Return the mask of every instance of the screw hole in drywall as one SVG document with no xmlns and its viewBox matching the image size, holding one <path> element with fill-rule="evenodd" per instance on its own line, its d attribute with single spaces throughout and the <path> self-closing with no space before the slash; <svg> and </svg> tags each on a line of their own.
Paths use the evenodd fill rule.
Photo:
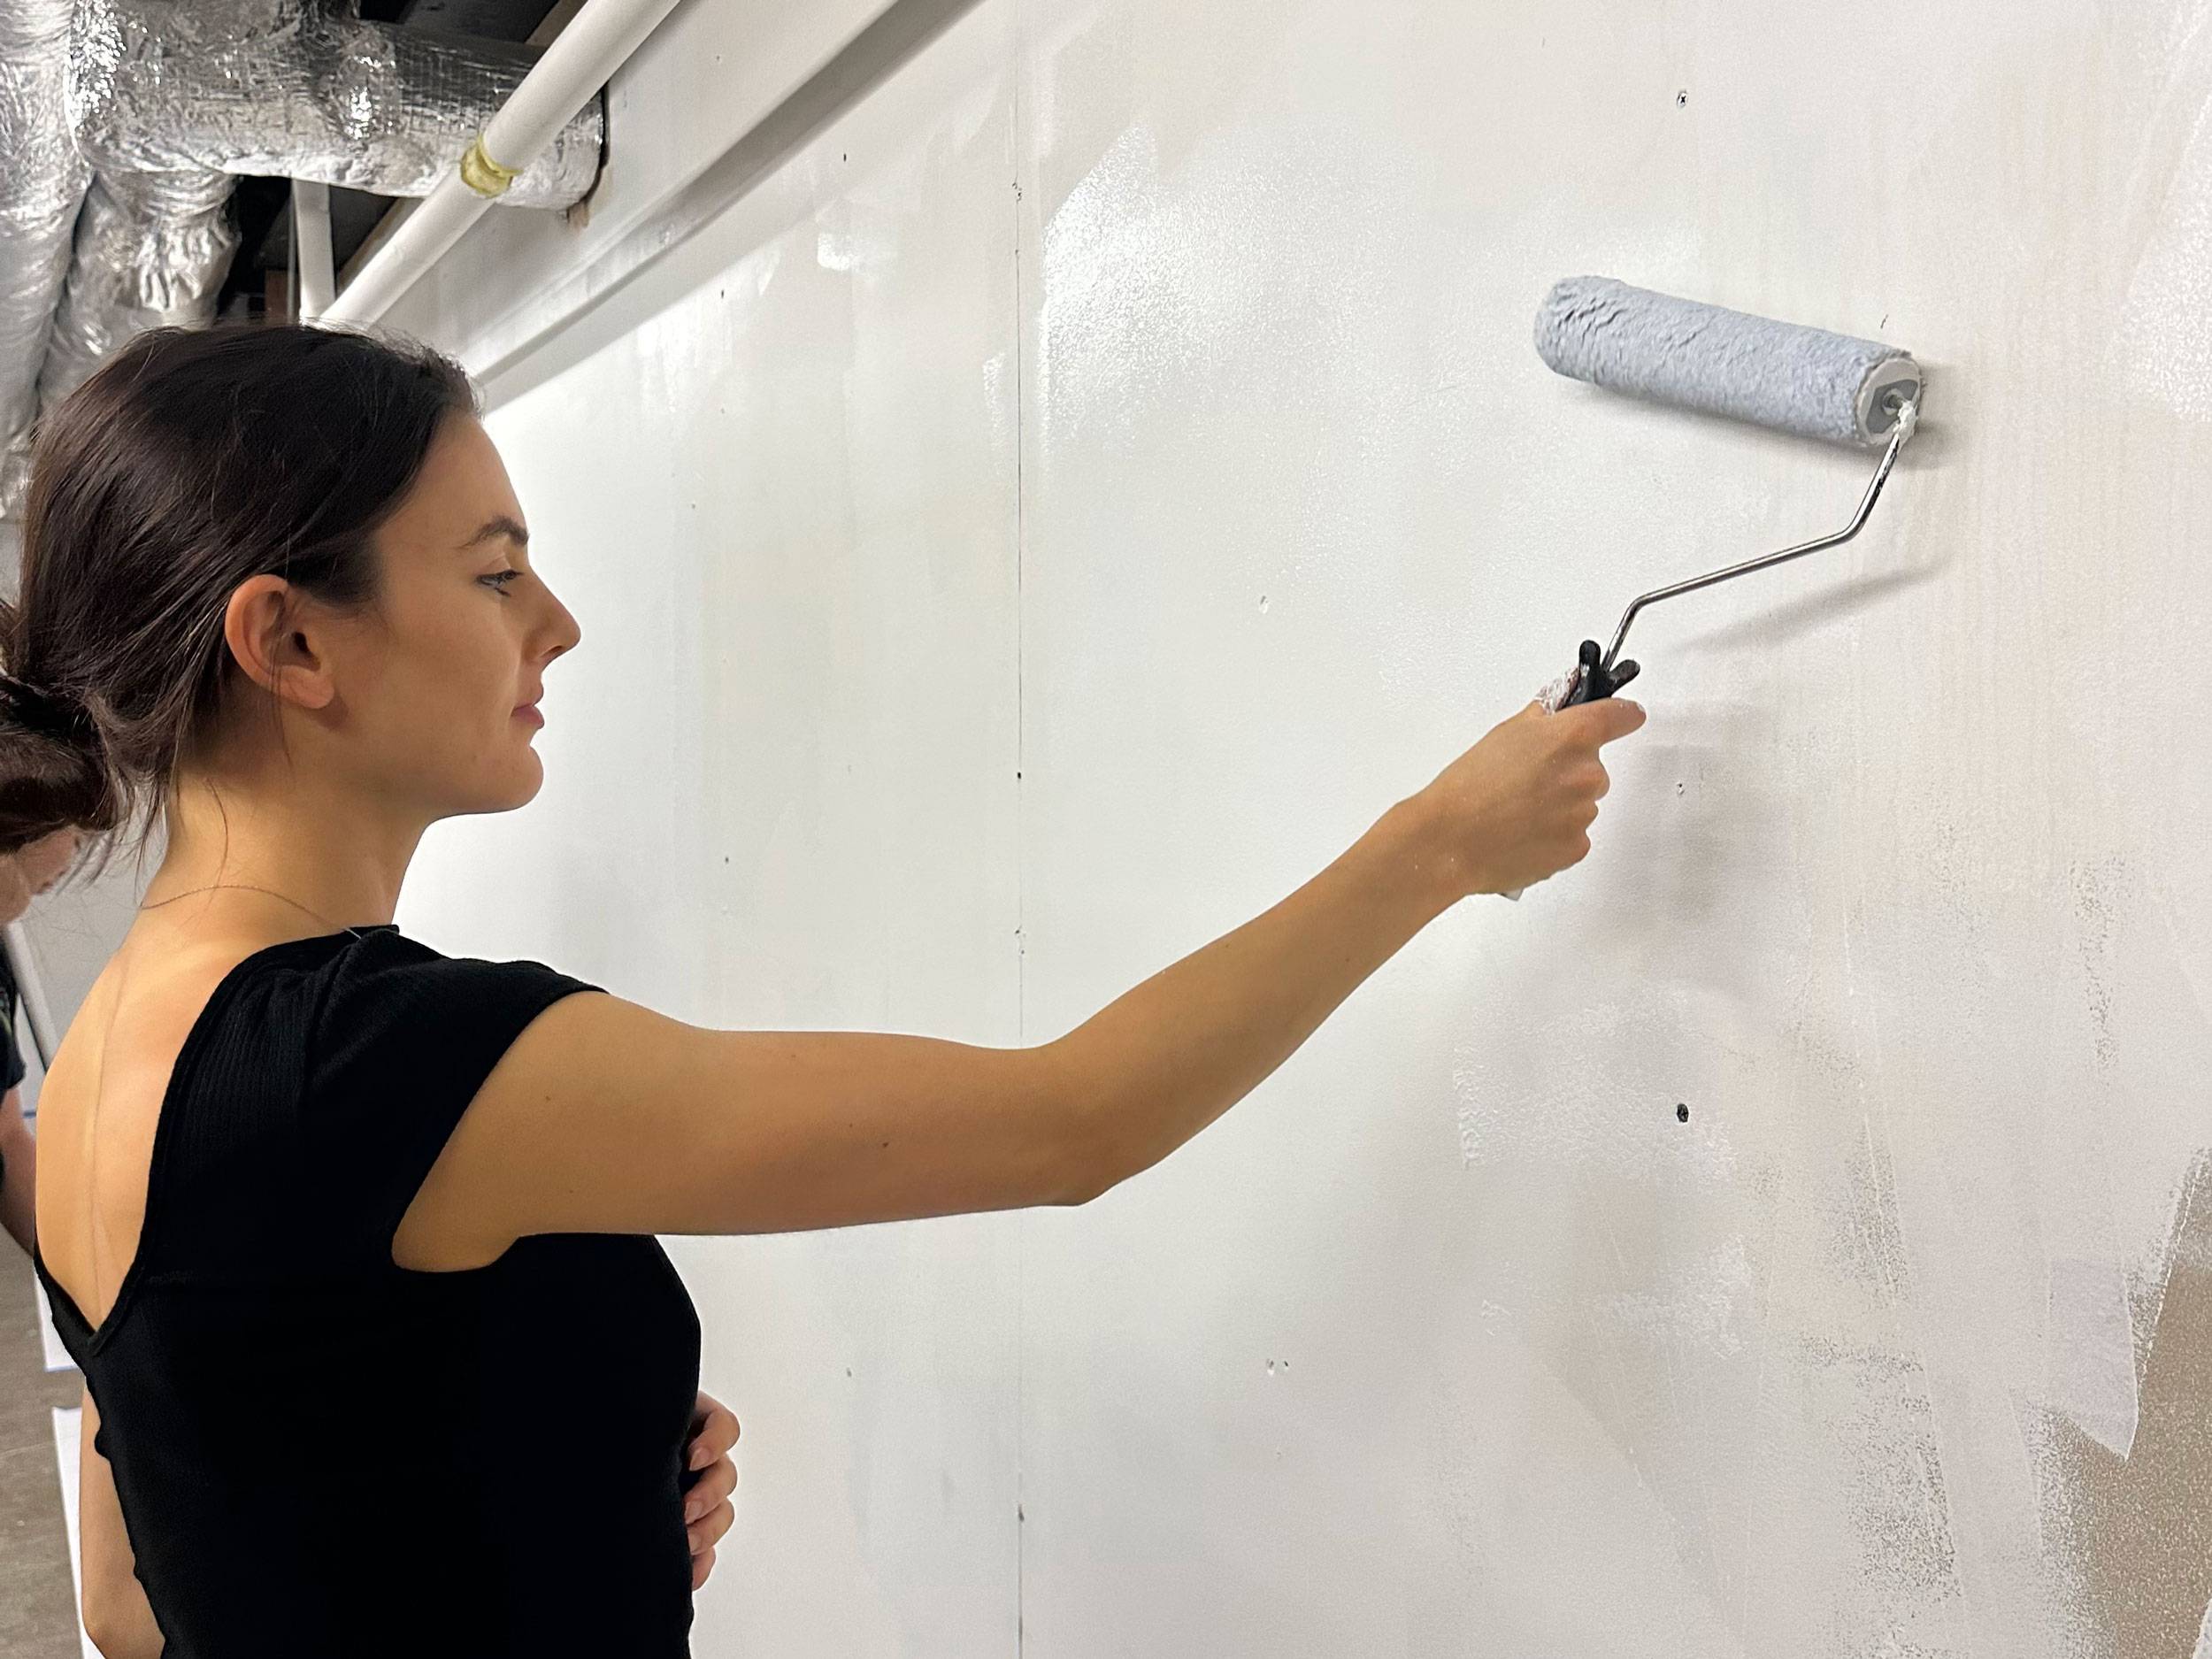
<svg viewBox="0 0 2212 1659">
<path fill-rule="evenodd" d="M 1686 89 L 1679 89 L 1677 94 L 1675 101 L 1678 107 L 1686 106 L 1687 94 Z"/>
<path fill-rule="evenodd" d="M 1686 1123 L 1689 1121 L 1690 1110 L 1686 1103 L 1678 1103 L 1676 1110 L 1676 1117 L 1679 1122 Z"/>
</svg>

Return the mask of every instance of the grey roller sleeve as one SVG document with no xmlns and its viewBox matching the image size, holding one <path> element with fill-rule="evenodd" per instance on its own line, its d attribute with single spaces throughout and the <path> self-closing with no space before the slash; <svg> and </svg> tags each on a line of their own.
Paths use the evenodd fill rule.
<svg viewBox="0 0 2212 1659">
<path fill-rule="evenodd" d="M 1562 374 L 1640 396 L 1809 436 L 1857 445 L 1884 442 L 1895 423 L 1897 401 L 1918 401 L 1921 372 L 1909 355 L 1898 348 L 1654 292 L 1604 277 L 1577 276 L 1556 282 L 1537 311 L 1535 347 L 1548 365 Z"/>
</svg>

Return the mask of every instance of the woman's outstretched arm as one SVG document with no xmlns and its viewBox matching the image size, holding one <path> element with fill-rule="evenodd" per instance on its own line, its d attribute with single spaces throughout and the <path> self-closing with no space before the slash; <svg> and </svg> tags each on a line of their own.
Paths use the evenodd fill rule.
<svg viewBox="0 0 2212 1659">
<path fill-rule="evenodd" d="M 1422 791 L 1391 809 L 1325 870 L 1258 918 L 1160 972 L 1061 1038 L 1033 1048 L 997 1048 L 893 1033 L 716 1030 L 694 1026 L 600 991 L 569 995 L 549 1006 L 514 1040 L 466 1109 L 396 1233 L 393 1257 L 401 1266 L 446 1270 L 491 1261 L 523 1235 L 572 1232 L 727 1234 L 799 1231 L 1029 1206 L 1080 1204 L 1159 1160 L 1207 1125 L 1274 1071 L 1358 985 L 1437 916 L 1467 895 L 1525 887 L 1581 859 L 1608 780 L 1596 750 L 1643 723 L 1638 705 L 1610 699 L 1549 713 L 1536 703 L 1499 726 Z"/>
</svg>

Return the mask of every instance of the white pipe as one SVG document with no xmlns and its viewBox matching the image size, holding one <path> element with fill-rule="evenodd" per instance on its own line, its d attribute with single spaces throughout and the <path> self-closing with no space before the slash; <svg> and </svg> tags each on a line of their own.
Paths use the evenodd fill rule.
<svg viewBox="0 0 2212 1659">
<path fill-rule="evenodd" d="M 295 180 L 292 188 L 293 228 L 299 286 L 296 313 L 303 321 L 320 317 L 333 303 L 335 288 L 328 185 L 321 180 Z"/>
<path fill-rule="evenodd" d="M 680 0 L 590 0 L 558 35 L 460 159 L 456 171 L 441 180 L 324 311 L 323 320 L 372 324 L 463 235 L 503 190 L 647 38 Z"/>
</svg>

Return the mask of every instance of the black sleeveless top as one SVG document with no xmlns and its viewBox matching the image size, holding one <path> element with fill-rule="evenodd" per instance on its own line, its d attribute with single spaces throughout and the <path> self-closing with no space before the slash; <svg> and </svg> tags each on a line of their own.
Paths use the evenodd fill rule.
<svg viewBox="0 0 2212 1659">
<path fill-rule="evenodd" d="M 488 1267 L 443 1274 L 403 1270 L 390 1259 L 391 1237 L 458 1119 L 503 1051 L 541 1010 L 588 985 L 534 962 L 445 957 L 386 926 L 279 943 L 247 956 L 220 981 L 181 1046 L 156 1128 L 141 1241 L 108 1317 L 96 1331 L 35 1256 L 62 1336 L 101 1414 L 96 1446 L 111 1462 L 139 1576 L 165 1639 L 165 1659 L 359 1656 L 672 1659 L 687 1652 L 692 1609 L 682 1494 L 695 1478 L 683 1466 L 698 1380 L 699 1325 L 685 1287 L 652 1236 L 571 1234 L 525 1237 Z"/>
</svg>

